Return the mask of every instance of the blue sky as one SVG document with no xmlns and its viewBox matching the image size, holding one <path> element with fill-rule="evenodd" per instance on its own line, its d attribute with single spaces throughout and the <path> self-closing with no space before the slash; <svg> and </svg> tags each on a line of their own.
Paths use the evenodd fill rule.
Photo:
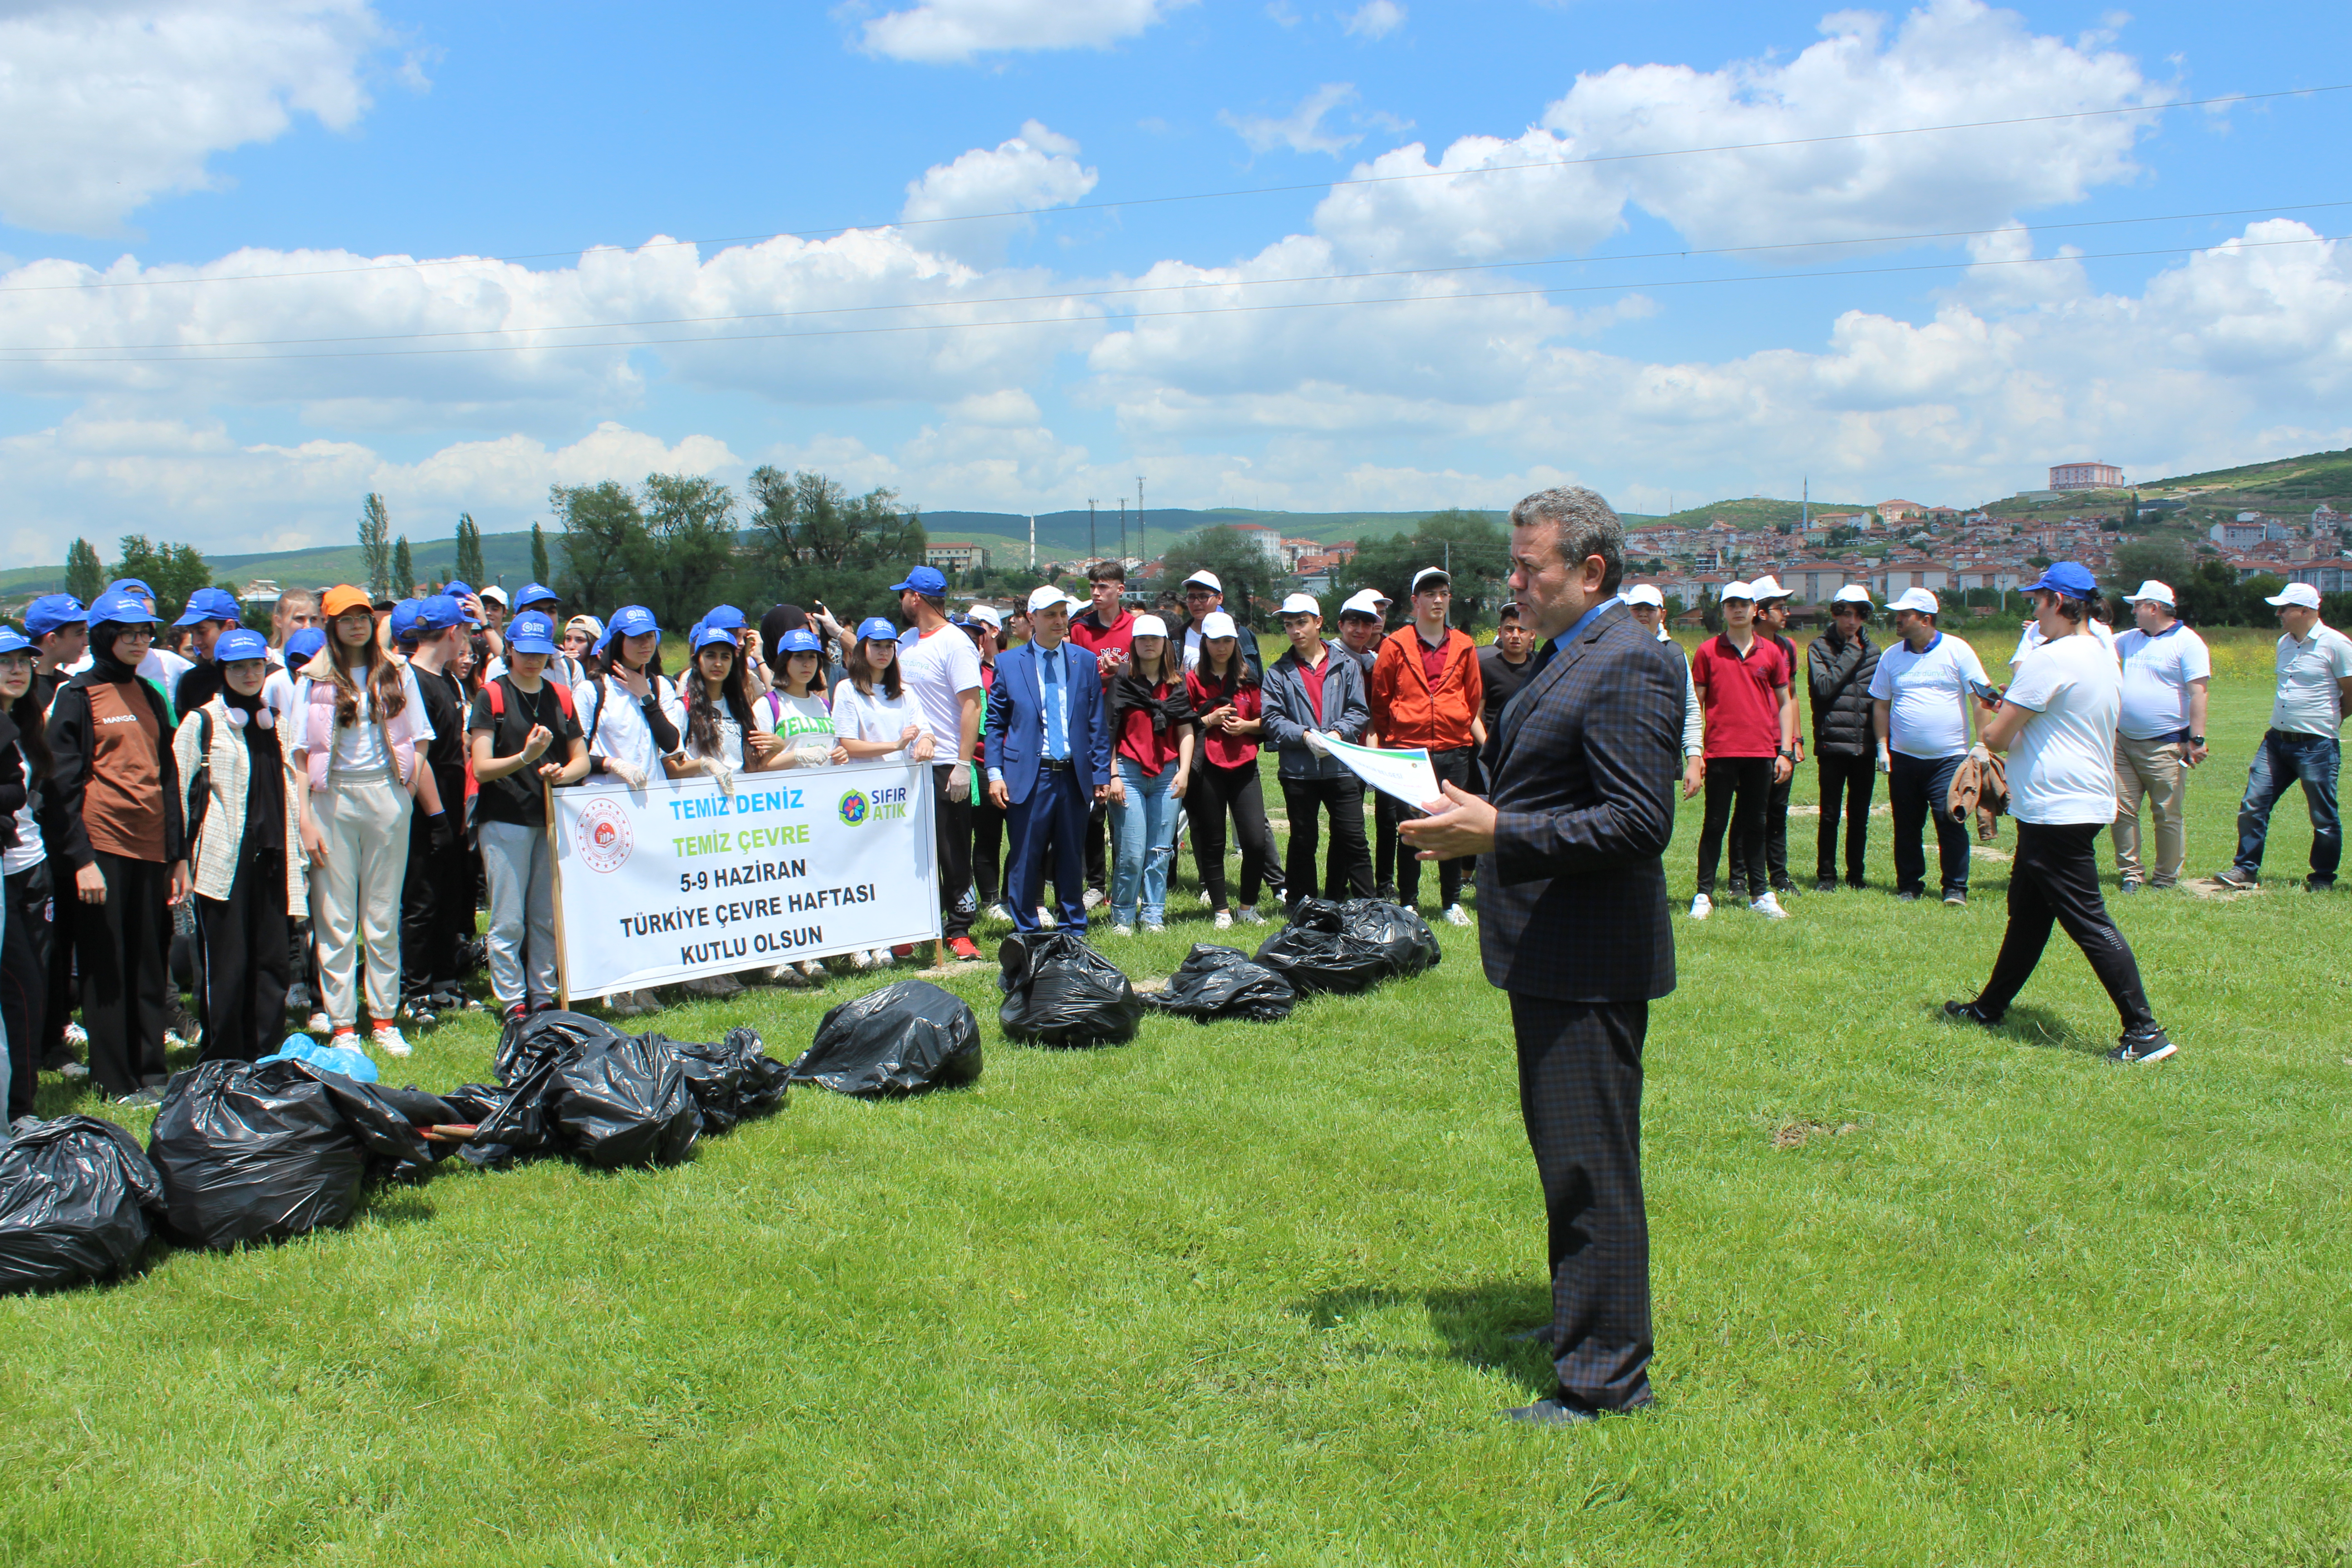
<svg viewBox="0 0 2352 1568">
<path fill-rule="evenodd" d="M 2352 92 L 2102 113 L 2352 82 L 2352 15 L 2343 7 L 1997 7 L 1948 0 L 1908 9 L 1411 0 L 1222 5 L 1204 0 L 873 0 L 833 7 L 461 6 L 333 0 L 42 5 L 0 9 L 0 550 L 13 565 L 59 558 L 65 538 L 141 530 L 223 552 L 343 540 L 369 489 L 414 538 L 442 537 L 463 509 L 495 531 L 546 516 L 546 487 L 681 468 L 736 481 L 757 462 L 809 467 L 937 509 L 1052 510 L 1147 489 L 1152 504 L 1391 509 L 1488 504 L 1571 477 L 1634 510 L 1748 492 L 1969 503 L 2037 483 L 2046 463 L 2095 456 L 2140 477 L 2351 443 L 2352 224 Z"/>
</svg>

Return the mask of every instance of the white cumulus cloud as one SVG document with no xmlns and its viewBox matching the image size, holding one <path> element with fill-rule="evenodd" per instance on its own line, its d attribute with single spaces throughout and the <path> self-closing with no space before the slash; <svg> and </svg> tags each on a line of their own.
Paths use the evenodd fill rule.
<svg viewBox="0 0 2352 1568">
<path fill-rule="evenodd" d="M 1348 35 L 1372 40 L 1381 39 L 1403 26 L 1407 16 L 1406 7 L 1396 0 L 1370 0 L 1344 19 L 1343 27 Z"/>
<path fill-rule="evenodd" d="M 10 223 L 37 230 L 114 233 L 127 216 L 155 197 L 220 185 L 207 161 L 216 153 L 276 139 L 301 114 L 338 131 L 354 124 L 369 105 L 360 75 L 366 58 L 385 41 L 384 27 L 366 0 L 103 0 L 97 4 L 10 4 L 0 14 L 0 216 Z"/>
<path fill-rule="evenodd" d="M 919 226 L 918 242 L 934 250 L 974 259 L 994 259 L 1013 236 L 1029 226 L 1023 218 L 945 222 L 987 215 L 1037 211 L 1078 201 L 1097 184 L 1097 172 L 1078 163 L 1079 144 L 1033 120 L 1024 122 L 1019 134 L 991 149 L 971 149 L 948 163 L 935 165 L 908 186 L 901 219 Z"/>
<path fill-rule="evenodd" d="M 895 59 L 928 63 L 961 63 L 985 52 L 1107 47 L 1139 33 L 1192 0 L 921 0 L 920 4 L 866 19 L 859 42 L 866 51 Z"/>
<path fill-rule="evenodd" d="M 1222 110 L 1218 120 L 1234 131 L 1255 153 L 1265 153 L 1282 145 L 1299 153 L 1318 153 L 1336 155 L 1363 139 L 1363 130 L 1346 132 L 1325 128 L 1323 121 L 1334 110 L 1357 100 L 1356 89 L 1349 83 L 1326 83 L 1308 95 L 1286 117 L 1244 116 Z"/>
</svg>

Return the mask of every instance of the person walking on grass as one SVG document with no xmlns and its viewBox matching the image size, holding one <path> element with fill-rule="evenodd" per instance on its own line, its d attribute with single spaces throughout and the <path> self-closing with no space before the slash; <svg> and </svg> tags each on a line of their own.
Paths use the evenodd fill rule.
<svg viewBox="0 0 2352 1568">
<path fill-rule="evenodd" d="M 1696 687 L 1686 679 L 1685 685 L 1685 704 L 1681 754 L 1683 760 L 1682 792 L 1684 799 L 1695 798 L 1703 787 L 1705 775 L 1704 747 L 1705 726 L 1704 714 Z M 1664 598 L 1654 585 L 1641 584 L 1622 595 L 1635 622 L 1659 642 L 1671 645 L 1675 641 L 1665 625 Z"/>
<path fill-rule="evenodd" d="M 1879 771 L 1888 774 L 1897 898 L 1914 901 L 1925 895 L 1924 827 L 1931 817 L 1936 825 L 1943 902 L 1954 906 L 1966 905 L 1970 854 L 1968 827 L 1945 810 L 1954 775 L 1969 751 L 1975 685 L 1990 685 L 1977 654 L 1964 639 L 1939 632 L 1937 601 L 1931 591 L 1914 586 L 1891 604 L 1899 641 L 1883 651 L 1870 683 Z"/>
<path fill-rule="evenodd" d="M 1026 934 L 1044 929 L 1042 894 L 1050 854 L 1061 928 L 1086 930 L 1084 838 L 1089 802 L 1121 805 L 1125 790 L 1112 768 L 1111 735 L 1096 658 L 1067 641 L 1069 606 L 1058 589 L 1042 584 L 1028 598 L 1031 639 L 1000 654 L 987 709 L 988 793 L 1007 819 L 1006 894 L 1016 930 Z"/>
<path fill-rule="evenodd" d="M 1401 824 L 1403 841 L 1424 856 L 1478 856 L 1482 957 L 1487 983 L 1507 993 L 1517 1055 L 1519 1104 L 1540 1180 L 1547 1221 L 1551 1323 L 1538 1334 L 1551 1352 L 1557 1385 L 1550 1395 L 1506 1413 L 1516 1421 L 1551 1426 L 1580 1423 L 1650 1405 L 1654 1340 L 1639 1118 L 1650 1004 L 1675 989 L 1675 958 L 1663 858 L 1675 826 L 1674 775 L 1688 674 L 1677 651 L 1664 647 L 1612 597 L 1622 574 L 1623 526 L 1603 499 L 1578 487 L 1527 497 L 1511 511 L 1511 588 L 1541 649 L 1531 683 L 1504 714 L 1490 800 L 1447 784 L 1427 817 Z"/>
<path fill-rule="evenodd" d="M 2295 582 L 2264 601 L 2275 608 L 2283 631 L 2275 648 L 2276 693 L 2270 722 L 2254 756 L 2239 814 L 2239 842 L 2235 862 L 2215 879 L 2225 887 L 2243 890 L 2257 885 L 2273 807 L 2292 784 L 2301 783 L 2314 833 L 2307 885 L 2315 892 L 2334 888 L 2344 847 L 2337 797 L 2340 760 L 2339 732 L 2347 710 L 2352 710 L 2352 641 L 2320 621 L 2320 596 L 2313 585 Z"/>
<path fill-rule="evenodd" d="M 1795 768 L 1806 759 L 1801 707 L 1792 702 L 1797 722 L 1789 749 L 1791 769 L 1768 790 L 1764 816 L 1764 858 L 1770 890 L 1778 899 L 1795 893 L 1788 870 L 1787 836 L 1788 816 Z M 1796 646 L 1784 633 L 1789 623 L 1789 594 L 1769 574 L 1749 583 L 1755 605 L 1754 626 L 1757 637 L 1778 649 L 1790 674 L 1792 691 L 1802 666 Z M 1729 889 L 1734 898 L 1743 899 L 1766 889 L 1748 886 L 1745 876 L 1746 856 L 1740 820 L 1735 816 L 1728 830 Z"/>
<path fill-rule="evenodd" d="M 1238 628 L 1231 616 L 1220 611 L 1204 619 L 1202 658 L 1186 681 L 1200 731 L 1190 796 L 1201 808 L 1192 816 L 1193 850 L 1202 889 L 1210 898 L 1214 930 L 1229 930 L 1235 921 L 1235 907 L 1227 898 L 1225 821 L 1229 814 L 1241 851 L 1239 920 L 1248 925 L 1264 923 L 1256 906 L 1274 854 L 1273 837 L 1264 807 L 1258 766 L 1259 737 L 1264 733 L 1262 679 L 1240 656 Z"/>
<path fill-rule="evenodd" d="M 1946 1002 L 1946 1016 L 1963 1023 L 1997 1026 L 2037 965 L 2055 922 L 2077 943 L 2118 1011 L 2124 1032 L 2108 1059 L 2123 1066 L 2163 1059 L 2177 1049 L 2153 1016 L 2132 950 L 2111 921 L 2100 896 L 2095 839 L 2114 818 L 2114 754 L 2122 703 L 2122 677 L 2111 651 L 2090 634 L 2088 612 L 2096 580 L 2077 562 L 2053 563 L 2026 591 L 2032 595 L 2041 637 L 2021 664 L 2008 690 L 1990 703 L 1979 699 L 1982 742 L 1989 751 L 2009 752 L 2010 810 L 2018 826 L 2008 903 L 2008 926 L 1990 977 L 1974 1000 Z"/>
<path fill-rule="evenodd" d="M 1122 784 L 1122 800 L 1111 811 L 1118 848 L 1111 902 L 1113 935 L 1131 935 L 1139 923 L 1147 933 L 1164 930 L 1166 891 L 1173 858 L 1176 814 L 1189 786 L 1194 760 L 1193 716 L 1181 657 L 1172 650 L 1165 624 L 1155 615 L 1136 617 L 1130 656 L 1112 682 L 1107 699 L 1113 737 L 1113 765 Z"/>
<path fill-rule="evenodd" d="M 544 614 L 517 613 L 506 630 L 507 669 L 475 697 L 467 721 L 477 783 L 476 820 L 488 881 L 490 917 L 487 946 L 493 992 L 506 1022 L 557 1005 L 558 976 L 554 921 L 553 859 L 547 834 L 548 788 L 576 783 L 589 772 L 588 752 L 568 689 L 546 674 L 557 655 L 553 624 Z"/>
<path fill-rule="evenodd" d="M 1868 824 L 1876 775 L 1872 687 L 1881 653 L 1865 632 L 1872 607 L 1868 588 L 1849 583 L 1833 595 L 1830 628 L 1808 647 L 1806 662 L 1820 793 L 1815 891 L 1832 891 L 1837 887 L 1837 850 L 1843 816 L 1846 886 L 1864 887 Z"/>
<path fill-rule="evenodd" d="M 1264 733 L 1278 752 L 1277 773 L 1290 829 L 1286 873 L 1286 908 L 1315 895 L 1319 811 L 1328 814 L 1330 840 L 1322 885 L 1324 898 L 1334 901 L 1374 896 L 1372 867 L 1365 840 L 1362 784 L 1329 752 L 1327 736 L 1362 744 L 1369 721 L 1363 676 L 1358 663 L 1322 640 L 1319 606 L 1313 595 L 1294 592 L 1281 603 L 1280 622 L 1291 646 L 1267 670 L 1261 689 Z"/>
<path fill-rule="evenodd" d="M 2122 894 L 2132 894 L 2144 884 L 2160 889 L 2177 885 L 2185 859 L 2186 775 L 2208 755 L 2206 727 L 2211 656 L 2201 637 L 2177 619 L 2172 592 L 2167 584 L 2149 579 L 2125 601 L 2132 605 L 2137 626 L 2116 637 L 2114 650 L 2122 668 L 2122 707 L 2114 761 L 2117 799 L 2113 840 Z M 2138 812 L 2144 796 L 2148 807 L 2154 840 L 2153 867 L 2143 867 Z"/>
<path fill-rule="evenodd" d="M 1702 643 L 1690 660 L 1691 680 L 1700 692 L 1705 716 L 1704 787 L 1706 804 L 1698 850 L 1696 891 L 1689 912 L 1693 920 L 1706 920 L 1712 911 L 1717 862 L 1727 826 L 1737 820 L 1744 830 L 1740 842 L 1745 864 L 1735 867 L 1735 877 L 1754 892 L 1748 908 L 1775 921 L 1787 915 L 1767 881 L 1765 818 L 1769 792 L 1791 773 L 1795 709 L 1789 662 L 1778 647 L 1756 635 L 1753 588 L 1743 581 L 1726 584 L 1719 602 L 1726 630 Z"/>
<path fill-rule="evenodd" d="M 1425 567 L 1414 574 L 1411 595 L 1412 619 L 1382 642 L 1371 674 L 1368 695 L 1371 727 L 1387 749 L 1425 749 L 1436 780 L 1468 788 L 1476 751 L 1487 739 L 1483 719 L 1483 688 L 1476 647 L 1465 633 L 1447 625 L 1451 603 L 1450 575 L 1439 567 Z M 1457 927 L 1472 923 L 1459 899 L 1468 860 L 1460 858 L 1438 862 L 1439 905 L 1446 921 Z M 1410 909 L 1418 901 L 1419 858 L 1401 852 L 1396 867 L 1398 902 Z M 1374 805 L 1393 827 L 1407 808 L 1383 793 Z"/>
</svg>

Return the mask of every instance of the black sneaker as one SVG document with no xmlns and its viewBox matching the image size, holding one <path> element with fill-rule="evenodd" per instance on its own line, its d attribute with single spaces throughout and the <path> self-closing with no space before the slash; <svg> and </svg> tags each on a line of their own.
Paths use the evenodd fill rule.
<svg viewBox="0 0 2352 1568">
<path fill-rule="evenodd" d="M 1813 891 L 1817 893 L 1828 893 L 1837 890 L 1839 884 L 1834 877 L 1822 877 L 1817 879 L 1813 886 Z"/>
<path fill-rule="evenodd" d="M 1996 1026 L 2000 1020 L 1987 1015 L 1973 1002 L 1953 1000 L 1945 1002 L 1942 1011 L 1945 1016 L 1953 1022 L 1970 1023 L 1988 1027 Z"/>
<path fill-rule="evenodd" d="M 1375 896 L 1377 900 L 1394 904 L 1400 901 L 1399 890 L 1394 883 L 1381 883 L 1376 888 Z"/>
<path fill-rule="evenodd" d="M 2118 1046 L 2107 1054 L 2106 1059 L 2118 1065 L 2132 1065 L 2160 1060 L 2176 1053 L 2177 1046 L 2169 1040 L 2160 1026 L 2151 1024 L 2126 1032 L 2120 1037 Z"/>
<path fill-rule="evenodd" d="M 1966 907 L 1968 901 L 1967 893 L 1964 889 L 1952 889 L 1945 891 L 1942 897 L 1943 903 L 1948 906 L 1959 907 Z"/>
<path fill-rule="evenodd" d="M 1899 901 L 1919 901 L 1924 896 L 1923 889 L 1898 889 L 1894 895 Z"/>
<path fill-rule="evenodd" d="M 1727 884 L 1727 900 L 1746 903 L 1748 900 L 1748 887 L 1744 880 L 1733 879 Z"/>
<path fill-rule="evenodd" d="M 2315 876 L 2307 879 L 2305 883 L 2306 890 L 2316 893 L 2331 892 L 2336 887 L 2336 879 L 2332 877 L 2323 879 Z"/>
<path fill-rule="evenodd" d="M 2216 875 L 2213 880 L 2223 888 L 2240 891 L 2250 890 L 2257 885 L 2257 879 L 2254 875 L 2245 872 L 2233 866 Z"/>
</svg>

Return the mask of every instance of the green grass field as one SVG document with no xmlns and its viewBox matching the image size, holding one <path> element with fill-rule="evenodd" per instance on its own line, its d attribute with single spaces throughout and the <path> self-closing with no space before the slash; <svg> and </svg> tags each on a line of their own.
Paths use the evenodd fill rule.
<svg viewBox="0 0 2352 1568">
<path fill-rule="evenodd" d="M 381 1191 L 351 1230 L 232 1258 L 174 1252 L 124 1287 L 0 1302 L 0 1558 L 16 1564 L 194 1563 L 2340 1563 L 2352 1557 L 2347 965 L 2352 898 L 2291 891 L 2310 839 L 2297 796 L 2277 815 L 2267 889 L 2226 900 L 2181 890 L 2116 901 L 2179 1056 L 2134 1070 L 2103 1062 L 2116 1021 L 2078 954 L 2060 939 L 2001 1031 L 1946 1028 L 1937 1005 L 1974 992 L 2000 938 L 2005 864 L 1980 857 L 1969 909 L 1895 903 L 1885 816 L 1877 818 L 1871 892 L 1802 896 L 1780 925 L 1727 909 L 1702 927 L 1676 919 L 1681 988 L 1652 1011 L 1646 1158 L 1659 1345 L 1653 1411 L 1581 1429 L 1528 1431 L 1495 1414 L 1549 1387 L 1541 1354 L 1506 1337 L 1548 1315 L 1539 1199 L 1517 1114 L 1507 1018 L 1466 934 L 1440 925 L 1444 967 L 1364 998 L 1316 1001 L 1276 1026 L 1150 1023 L 1130 1047 L 1069 1054 L 1001 1043 L 988 968 L 952 982 L 982 1013 L 989 1064 L 972 1090 L 877 1105 L 807 1091 L 669 1171 L 594 1175 L 560 1162 Z M 2192 784 L 2192 874 L 2226 865 L 2245 759 L 2267 715 L 2267 678 L 2229 674 L 2212 704 L 2217 761 Z M 748 1017 L 789 1058 L 850 984 L 816 999 L 773 990 L 659 1018 L 684 1038 Z M 494 1032 L 479 1019 L 430 1036 L 403 1077 L 440 1087 L 485 1075 Z M 1104 945 L 1138 978 L 1165 974 L 1208 929 L 1187 888 L 1167 936 Z M 1668 863 L 1686 902 L 1698 829 L 1687 805 Z M 1812 819 L 1791 819 L 1792 863 L 1811 872 Z"/>
</svg>

